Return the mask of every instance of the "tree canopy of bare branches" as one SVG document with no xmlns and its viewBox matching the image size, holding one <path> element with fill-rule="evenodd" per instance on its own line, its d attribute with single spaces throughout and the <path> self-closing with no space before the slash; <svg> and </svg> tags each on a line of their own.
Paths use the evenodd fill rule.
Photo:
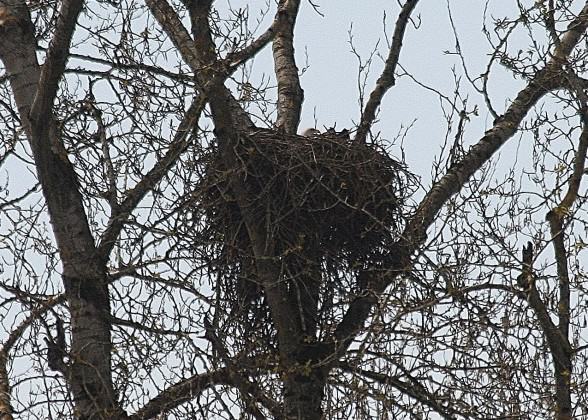
<svg viewBox="0 0 588 420">
<path fill-rule="evenodd" d="M 462 419 L 585 418 L 588 414 L 588 291 L 586 287 L 586 156 L 588 149 L 588 2 L 565 0 L 522 1 L 497 18 L 489 1 L 479 19 L 488 52 L 484 72 L 474 77 L 452 14 L 453 1 L 447 1 L 448 33 L 455 37 L 455 79 L 452 93 L 423 82 L 403 65 L 403 55 L 413 47 L 410 37 L 429 23 L 419 17 L 431 2 L 403 0 L 391 6 L 396 19 L 384 18 L 386 42 L 370 53 L 357 49 L 350 34 L 351 53 L 358 58 L 359 101 L 354 126 L 312 129 L 298 136 L 304 106 L 304 65 L 296 61 L 303 6 L 321 15 L 319 2 L 294 0 L 246 2 L 240 7 L 211 0 L 0 0 L 0 242 L 0 419 L 81 419 L 244 418 L 267 419 L 427 418 Z M 447 131 L 427 133 L 439 149 L 428 180 L 405 157 L 404 142 L 386 138 L 384 100 L 404 100 L 396 88 L 401 83 L 431 92 L 440 103 Z M 490 87 L 505 76 L 522 85 L 500 106 Z M 270 79 L 254 77 L 253 61 L 266 51 L 273 60 Z M 480 132 L 473 122 L 482 114 L 490 117 Z M 397 137 L 410 138 L 410 128 Z"/>
</svg>

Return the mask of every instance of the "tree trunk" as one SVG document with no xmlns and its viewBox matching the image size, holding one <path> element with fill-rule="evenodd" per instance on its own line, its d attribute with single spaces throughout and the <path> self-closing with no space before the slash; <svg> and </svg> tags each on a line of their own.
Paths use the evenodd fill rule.
<svg viewBox="0 0 588 420">
<path fill-rule="evenodd" d="M 69 363 L 60 369 L 66 377 L 74 398 L 76 419 L 91 420 L 125 418 L 124 414 L 117 406 L 111 371 L 111 349 L 110 310 L 105 261 L 100 260 L 89 226 L 76 174 L 60 138 L 60 133 L 53 115 L 54 94 L 50 92 L 45 96 L 48 84 L 57 87 L 66 59 L 58 45 L 67 49 L 68 45 L 61 37 L 65 34 L 58 31 L 46 58 L 43 69 L 39 66 L 36 53 L 36 41 L 30 15 L 23 2 L 12 8 L 5 8 L 4 12 L 11 18 L 0 41 L 0 57 L 7 71 L 22 124 L 28 138 L 50 217 L 63 268 L 62 277 L 71 317 L 71 348 L 69 352 Z M 76 20 L 65 22 L 71 33 Z M 83 5 L 78 1 L 76 10 L 72 12 L 75 17 Z M 62 19 L 69 10 L 67 6 L 62 11 Z"/>
<path fill-rule="evenodd" d="M 290 292 L 291 300 L 296 301 L 292 306 L 298 309 L 298 318 L 300 337 L 290 337 L 286 340 L 282 339 L 280 343 L 281 354 L 287 354 L 285 367 L 282 376 L 283 384 L 284 414 L 286 419 L 299 419 L 318 420 L 323 418 L 323 413 L 321 405 L 324 395 L 324 389 L 329 370 L 324 361 L 326 357 L 326 346 L 322 343 L 317 341 L 317 323 L 320 285 L 322 279 L 319 259 L 312 256 L 319 255 L 316 247 L 307 244 L 306 252 L 290 271 L 296 277 L 291 280 Z M 294 348 L 293 354 L 287 353 Z"/>
<path fill-rule="evenodd" d="M 321 405 L 324 394 L 325 379 L 323 373 L 320 369 L 313 369 L 306 373 L 304 365 L 299 367 L 300 372 L 292 374 L 288 374 L 284 382 L 283 390 L 284 400 L 284 410 L 285 418 L 289 420 L 319 420 L 323 418 L 323 413 Z"/>
</svg>

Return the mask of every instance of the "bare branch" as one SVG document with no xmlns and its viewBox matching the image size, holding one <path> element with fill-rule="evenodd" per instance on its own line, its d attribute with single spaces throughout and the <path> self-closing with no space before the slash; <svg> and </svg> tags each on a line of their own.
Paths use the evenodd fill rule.
<svg viewBox="0 0 588 420">
<path fill-rule="evenodd" d="M 39 301 L 40 305 L 32 309 L 30 314 L 16 327 L 10 333 L 7 339 L 0 345 L 0 419 L 5 420 L 12 420 L 13 410 L 11 404 L 11 390 L 7 367 L 9 359 L 9 353 L 12 348 L 21 337 L 25 330 L 36 320 L 46 312 L 55 306 L 63 302 L 65 297 L 64 295 L 57 295 L 45 301 Z"/>
<path fill-rule="evenodd" d="M 10 200 L 5 201 L 3 200 L 0 201 L 0 210 L 12 206 L 17 203 L 23 200 L 39 189 L 39 184 L 37 183 L 20 196 Z"/>
<path fill-rule="evenodd" d="M 170 410 L 186 402 L 198 399 L 201 394 L 209 388 L 221 385 L 227 385 L 236 387 L 264 405 L 272 414 L 277 419 L 282 419 L 281 408 L 278 403 L 263 395 L 259 387 L 250 381 L 246 380 L 244 376 L 235 372 L 229 366 L 212 372 L 197 374 L 189 378 L 183 380 L 171 386 L 152 399 L 134 414 L 129 416 L 129 420 L 140 420 L 152 418 L 165 413 Z"/>
<path fill-rule="evenodd" d="M 431 224 L 436 214 L 451 196 L 459 191 L 471 176 L 475 172 L 492 157 L 495 152 L 516 132 L 521 121 L 538 100 L 548 92 L 562 87 L 561 67 L 578 42 L 588 26 L 588 1 L 577 18 L 569 24 L 569 28 L 562 38 L 562 42 L 554 51 L 554 59 L 547 64 L 516 97 L 508 108 L 504 115 L 497 120 L 492 128 L 466 153 L 461 161 L 450 167 L 446 174 L 434 185 L 421 202 L 414 217 L 412 217 L 404 233 L 401 243 L 409 252 L 406 256 L 412 254 L 422 242 L 426 236 L 425 231 Z"/>
<path fill-rule="evenodd" d="M 78 17 L 84 5 L 84 0 L 64 0 L 61 5 L 60 14 L 55 28 L 55 32 L 46 54 L 45 62 L 40 73 L 37 92 L 31 108 L 31 115 L 36 124 L 46 124 L 50 118 L 52 111 L 54 98 L 57 92 L 58 85 L 64 71 L 67 60 L 69 56 L 69 48 L 71 41 L 77 22 Z"/>
<path fill-rule="evenodd" d="M 0 419 L 5 420 L 13 420 L 14 411 L 11 404 L 11 389 L 8 375 L 7 366 L 8 360 L 9 360 L 7 352 L 3 351 L 0 351 Z"/>
<path fill-rule="evenodd" d="M 114 209 L 106 229 L 100 238 L 100 242 L 98 248 L 98 253 L 104 261 L 107 259 L 125 222 L 132 212 L 145 196 L 165 175 L 189 145 L 190 139 L 189 135 L 196 125 L 206 104 L 206 99 L 203 95 L 199 95 L 192 103 L 178 127 L 167 152 L 140 181 L 133 189 L 127 192 L 126 196 L 120 204 Z"/>
<path fill-rule="evenodd" d="M 109 313 L 110 309 L 105 261 L 98 258 L 74 167 L 69 159 L 52 112 L 53 100 L 67 60 L 70 42 L 83 1 L 64 1 L 62 5 L 62 12 L 49 50 L 44 68 L 40 70 L 36 56 L 36 39 L 29 12 L 24 6 L 5 9 L 12 19 L 9 25 L 3 22 L 4 35 L 0 39 L 0 57 L 11 75 L 11 84 L 15 100 L 31 146 L 39 179 L 47 205 L 60 255 L 63 269 L 62 277 L 70 310 L 72 325 L 71 352 L 72 356 L 71 373 L 68 378 L 80 415 L 90 417 L 120 412 L 115 396 L 111 372 L 111 342 L 110 325 L 103 313 Z"/>
<path fill-rule="evenodd" d="M 568 255 L 565 245 L 565 239 L 564 220 L 568 215 L 572 206 L 577 199 L 581 180 L 585 172 L 585 165 L 588 148 L 588 98 L 575 74 L 568 72 L 568 80 L 572 94 L 576 96 L 580 105 L 580 113 L 583 127 L 574 159 L 572 174 L 568 182 L 568 190 L 558 206 L 547 213 L 546 219 L 549 223 L 556 263 L 559 291 L 559 301 L 557 307 L 559 322 L 559 334 L 552 338 L 553 334 L 545 330 L 544 321 L 542 325 L 554 359 L 554 374 L 556 381 L 556 404 L 558 412 L 558 419 L 571 419 L 573 411 L 570 384 L 570 378 L 572 371 L 571 348 L 569 342 L 570 314 L 570 283 L 568 261 Z M 552 37 L 556 36 L 554 27 Z"/>
<path fill-rule="evenodd" d="M 496 121 L 494 125 L 464 156 L 459 162 L 452 166 L 442 178 L 432 186 L 419 205 L 414 215 L 409 221 L 397 245 L 390 251 L 392 260 L 388 273 L 364 273 L 369 279 L 365 295 L 357 298 L 350 306 L 335 332 L 336 347 L 346 348 L 363 325 L 378 297 L 397 275 L 410 267 L 410 257 L 426 239 L 426 231 L 439 211 L 451 196 L 458 192 L 472 175 L 482 167 L 505 142 L 513 136 L 524 117 L 540 98 L 550 91 L 562 87 L 561 66 L 578 42 L 588 26 L 588 1 L 578 16 L 570 25 L 561 42 L 554 52 L 554 59 L 530 81 L 528 85 L 515 98 L 503 116 Z"/>
<path fill-rule="evenodd" d="M 213 372 L 209 372 L 201 374 L 197 374 L 178 383 L 168 388 L 152 399 L 134 414 L 129 416 L 129 420 L 141 420 L 153 418 L 165 412 L 186 402 L 196 398 L 206 390 L 214 386 L 223 385 L 231 385 L 229 369 L 225 368 Z"/>
<path fill-rule="evenodd" d="M 192 39 L 176 13 L 166 0 L 145 0 L 146 4 L 163 29 L 170 38 L 172 42 L 178 49 L 182 57 L 194 73 L 200 89 L 209 99 L 213 112 L 213 117 L 217 130 L 234 130 L 234 123 L 241 128 L 247 128 L 254 125 L 223 83 L 227 76 L 218 67 L 218 59 L 210 32 L 208 18 L 211 2 L 191 2 L 189 9 L 193 28 L 194 39 Z"/>
<path fill-rule="evenodd" d="M 390 49 L 388 56 L 386 60 L 384 70 L 376 82 L 376 86 L 372 92 L 364 109 L 361 118 L 354 141 L 361 143 L 365 142 L 369 131 L 373 123 L 378 109 L 386 92 L 395 84 L 395 72 L 398 62 L 402 46 L 405 31 L 411 15 L 419 0 L 406 0 L 397 19 Z"/>
<path fill-rule="evenodd" d="M 440 398 L 433 394 L 412 378 L 410 382 L 401 380 L 400 378 L 385 374 L 364 369 L 352 367 L 345 363 L 341 362 L 338 365 L 339 368 L 346 372 L 362 376 L 372 381 L 376 381 L 380 383 L 394 387 L 404 394 L 430 407 L 443 418 L 448 420 L 452 420 L 456 419 L 459 412 L 449 407 L 444 406 L 439 402 Z"/>
<path fill-rule="evenodd" d="M 145 4 L 149 7 L 150 11 L 164 29 L 172 42 L 178 50 L 186 64 L 196 73 L 200 70 L 201 64 L 198 59 L 199 52 L 196 49 L 194 42 L 180 20 L 176 13 L 166 0 L 145 0 Z"/>
<path fill-rule="evenodd" d="M 278 23 L 277 16 L 272 25 L 262 34 L 243 49 L 229 53 L 225 59 L 221 60 L 221 68 L 227 68 L 226 76 L 231 74 L 241 65 L 253 57 L 265 47 L 270 42 L 274 39 L 276 32 L 276 27 Z"/>
<path fill-rule="evenodd" d="M 525 290 L 528 295 L 528 301 L 529 305 L 533 310 L 544 334 L 554 362 L 554 375 L 556 379 L 556 390 L 557 416 L 558 420 L 564 420 L 571 419 L 572 412 L 569 379 L 572 367 L 571 360 L 572 351 L 567 336 L 563 334 L 560 328 L 552 321 L 546 305 L 539 292 L 536 286 L 536 281 L 532 266 L 533 256 L 533 248 L 530 242 L 525 249 L 523 246 L 523 263 L 522 272 L 517 281 Z"/>
<path fill-rule="evenodd" d="M 273 44 L 274 67 L 278 85 L 278 96 L 277 117 L 276 126 L 287 133 L 296 133 L 300 118 L 301 109 L 304 95 L 300 83 L 294 52 L 294 29 L 300 4 L 300 0 L 280 0 L 276 17 L 276 35 Z"/>
<path fill-rule="evenodd" d="M 153 418 L 170 410 L 186 402 L 197 399 L 203 392 L 212 387 L 223 385 L 239 387 L 243 392 L 247 392 L 253 398 L 259 400 L 278 419 L 282 418 L 279 405 L 263 395 L 256 385 L 252 383 L 243 384 L 241 375 L 234 373 L 230 367 L 226 367 L 212 372 L 197 374 L 189 378 L 183 380 L 171 386 L 152 399 L 134 414 L 128 417 L 129 420 L 140 420 Z M 235 380 L 236 376 L 240 379 Z"/>
</svg>

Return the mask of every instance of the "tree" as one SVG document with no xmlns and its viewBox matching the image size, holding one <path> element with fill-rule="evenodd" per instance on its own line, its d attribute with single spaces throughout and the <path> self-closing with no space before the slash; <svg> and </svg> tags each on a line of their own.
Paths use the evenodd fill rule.
<svg viewBox="0 0 588 420">
<path fill-rule="evenodd" d="M 257 9 L 262 18 L 251 17 L 249 7 L 227 8 L 210 0 L 50 1 L 1 0 L 0 5 L 0 59 L 4 65 L 0 105 L 3 164 L 9 176 L 0 201 L 3 333 L 0 351 L 0 418 L 146 419 L 151 418 L 575 418 L 588 415 L 586 310 L 584 252 L 587 218 L 581 186 L 588 147 L 588 81 L 582 77 L 586 69 L 588 2 L 557 0 L 521 4 L 512 17 L 485 19 L 483 29 L 491 49 L 486 69 L 480 77 L 471 77 L 455 26 L 456 54 L 464 66 L 456 74 L 454 98 L 433 89 L 444 105 L 448 129 L 430 181 L 419 179 L 402 158 L 402 148 L 378 137 L 381 102 L 399 78 L 415 78 L 399 65 L 400 50 L 412 47 L 405 34 L 418 30 L 418 0 L 401 1 L 381 72 L 372 88 L 364 77 L 371 66 L 351 44 L 360 61 L 361 110 L 352 133 L 332 129 L 307 137 L 297 136 L 304 96 L 294 52 L 294 33 L 301 1 L 280 0 Z M 525 85 L 502 109 L 496 105 L 488 83 L 506 72 Z M 271 45 L 276 86 L 252 79 L 248 63 Z M 476 134 L 469 121 L 483 111 L 468 104 L 466 89 L 476 94 L 494 120 L 468 149 L 465 141 Z M 509 161 L 496 153 L 517 142 L 528 159 Z M 529 47 L 513 53 L 521 33 L 529 34 Z"/>
</svg>

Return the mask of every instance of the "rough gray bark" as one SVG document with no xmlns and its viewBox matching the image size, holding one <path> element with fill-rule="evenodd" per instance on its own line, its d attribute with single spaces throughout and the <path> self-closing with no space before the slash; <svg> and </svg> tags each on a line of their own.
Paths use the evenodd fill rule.
<svg viewBox="0 0 588 420">
<path fill-rule="evenodd" d="M 90 231 L 75 172 L 63 147 L 52 109 L 55 96 L 68 56 L 69 45 L 83 1 L 62 3 L 60 17 L 42 69 L 38 64 L 32 23 L 26 7 L 22 1 L 8 8 L 8 13 L 14 17 L 1 29 L 4 33 L 0 46 L 0 56 L 11 78 L 11 84 L 20 117 L 30 142 L 39 178 L 47 204 L 63 267 L 63 280 L 71 318 L 71 346 L 69 354 L 71 362 L 63 372 L 71 388 L 79 419 L 110 419 L 127 417 L 118 405 L 112 382 L 110 320 L 110 302 L 105 264 L 114 241 L 120 230 L 122 219 L 117 217 L 105 236 L 102 253 L 97 249 Z M 187 119 L 189 126 L 180 130 L 176 148 L 171 149 L 168 157 L 155 167 L 151 175 L 123 201 L 127 215 L 184 149 L 186 134 L 203 106 L 201 100 Z"/>
<path fill-rule="evenodd" d="M 48 207 L 54 233 L 58 245 L 63 266 L 63 281 L 71 314 L 72 340 L 70 355 L 72 362 L 65 373 L 70 384 L 80 418 L 87 419 L 111 418 L 117 415 L 116 402 L 112 381 L 111 368 L 110 307 L 105 262 L 98 259 L 95 244 L 91 234 L 74 170 L 61 143 L 59 132 L 52 114 L 52 108 L 58 84 L 64 70 L 70 42 L 78 17 L 83 5 L 82 1 L 65 1 L 62 5 L 60 18 L 42 70 L 37 61 L 33 26 L 24 2 L 7 8 L 16 19 L 1 29 L 5 32 L 0 43 L 0 56 L 11 78 L 11 83 L 21 120 L 26 131 L 36 164 L 38 175 Z"/>
<path fill-rule="evenodd" d="M 296 133 L 300 120 L 300 116 L 304 94 L 300 82 L 294 54 L 294 30 L 297 16 L 300 4 L 300 0 L 281 0 L 278 6 L 278 10 L 276 18 L 277 24 L 275 29 L 276 35 L 272 44 L 273 52 L 275 73 L 278 81 L 278 94 L 277 117 L 276 126 L 288 133 Z"/>
<path fill-rule="evenodd" d="M 573 372 L 572 347 L 570 343 L 570 306 L 571 301 L 568 256 L 564 240 L 565 230 L 564 224 L 565 218 L 573 204 L 578 199 L 581 180 L 585 170 L 585 165 L 588 149 L 588 97 L 581 86 L 577 76 L 569 71 L 567 79 L 570 89 L 576 97 L 580 105 L 580 113 L 583 126 L 578 145 L 574 158 L 573 172 L 568 182 L 568 188 L 561 202 L 546 215 L 546 219 L 549 223 L 556 264 L 559 290 L 558 303 L 558 326 L 554 324 L 547 313 L 545 302 L 538 296 L 534 280 L 531 284 L 530 304 L 535 311 L 542 327 L 552 354 L 554 375 L 556 382 L 556 415 L 558 420 L 568 420 L 573 418 L 573 410 L 571 390 L 571 380 Z"/>
</svg>

